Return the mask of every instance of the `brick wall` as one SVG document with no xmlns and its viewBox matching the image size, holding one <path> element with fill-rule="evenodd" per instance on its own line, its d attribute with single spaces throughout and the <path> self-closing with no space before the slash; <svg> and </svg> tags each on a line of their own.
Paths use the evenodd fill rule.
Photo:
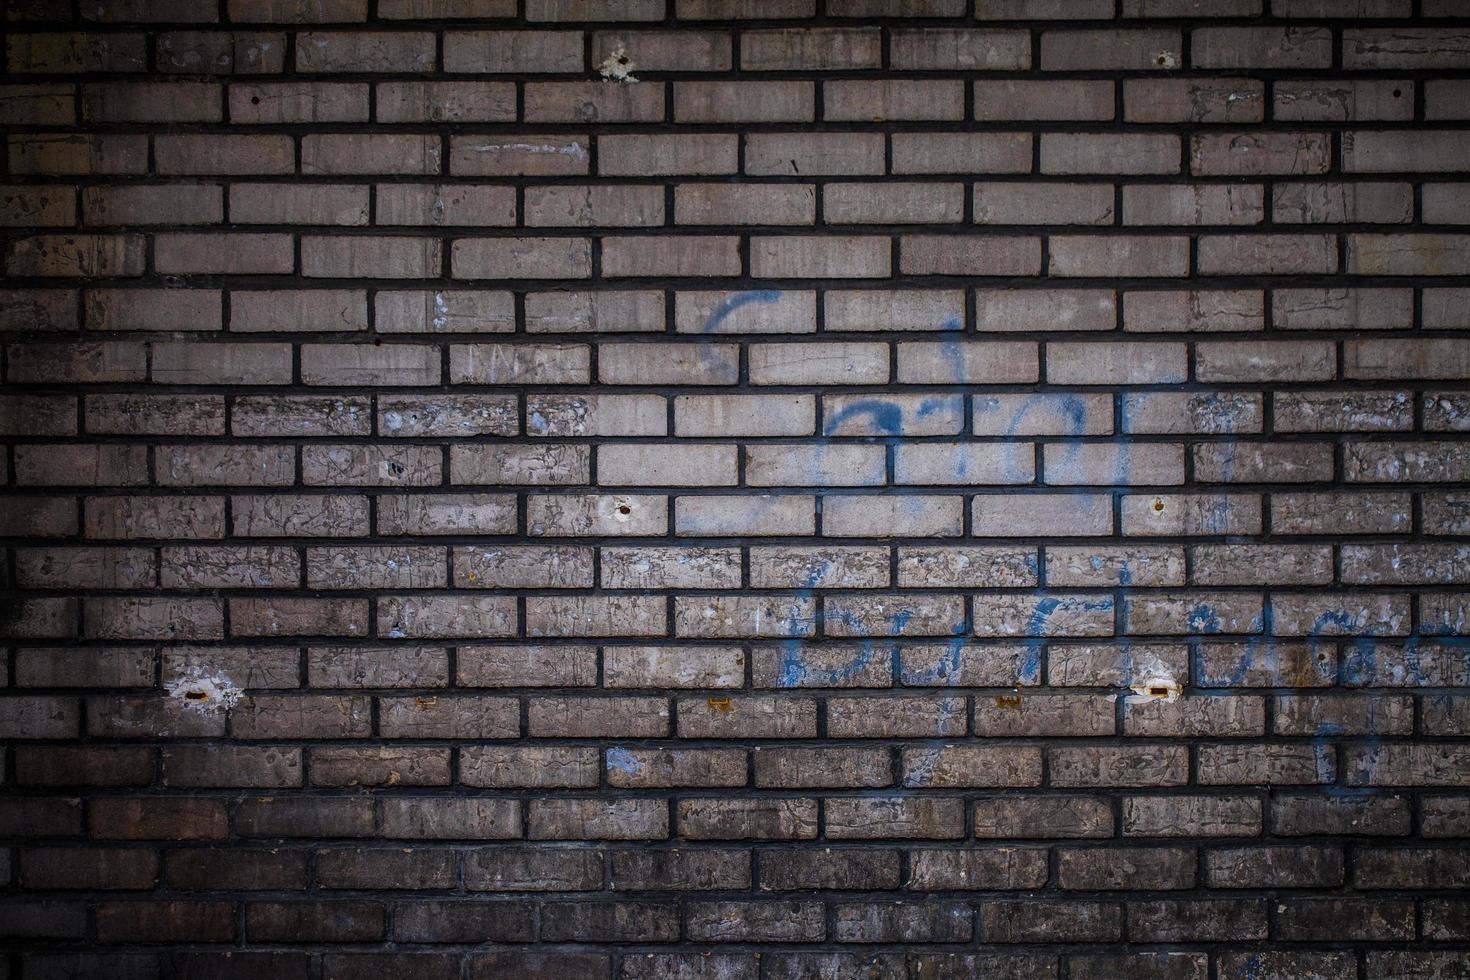
<svg viewBox="0 0 1470 980">
<path fill-rule="evenodd" d="M 0 978 L 501 978 L 1039 978 L 1177 980 L 1470 976 L 1470 338 L 1470 3 L 1443 0 L 9 0 L 0 122 L 6 125 L 0 410 L 0 655 Z"/>
</svg>

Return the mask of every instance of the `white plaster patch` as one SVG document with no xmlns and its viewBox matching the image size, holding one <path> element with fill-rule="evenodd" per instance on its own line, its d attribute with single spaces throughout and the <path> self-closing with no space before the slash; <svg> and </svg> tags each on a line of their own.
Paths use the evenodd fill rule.
<svg viewBox="0 0 1470 980">
<path fill-rule="evenodd" d="M 635 68 L 625 48 L 619 47 L 613 51 L 598 67 L 599 73 L 604 79 L 624 83 L 635 83 L 640 80 L 631 74 Z"/>
<path fill-rule="evenodd" d="M 168 683 L 165 688 L 168 695 L 183 701 L 189 707 L 200 712 L 211 712 L 233 708 L 241 698 L 243 690 L 226 675 L 206 672 L 202 667 L 189 667 L 183 674 Z"/>
</svg>

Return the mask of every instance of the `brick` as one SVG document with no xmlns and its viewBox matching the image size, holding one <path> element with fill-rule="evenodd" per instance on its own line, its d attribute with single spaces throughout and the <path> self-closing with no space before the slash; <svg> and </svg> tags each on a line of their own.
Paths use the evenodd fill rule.
<svg viewBox="0 0 1470 980">
<path fill-rule="evenodd" d="M 274 32 L 168 31 L 158 35 L 156 42 L 157 66 L 159 71 L 170 73 L 191 73 L 200 72 L 222 75 L 234 74 L 242 75 L 275 74 L 284 71 L 286 54 L 285 33 Z"/>
<path fill-rule="evenodd" d="M 1163 134 L 1085 134 L 1048 133 L 1041 136 L 1040 167 L 1043 174 L 1165 174 L 1178 173 L 1180 166 L 1179 144 L 1175 136 Z"/>
<path fill-rule="evenodd" d="M 326 82 L 262 82 L 231 84 L 228 88 L 228 103 L 231 123 L 255 124 L 319 122 L 366 122 L 368 118 L 369 87 L 365 84 Z"/>
<path fill-rule="evenodd" d="M 863 798 L 832 798 L 825 801 L 825 829 L 830 839 L 883 839 L 897 837 L 924 839 L 953 839 L 962 835 L 963 809 L 960 800 L 951 798 L 917 798 L 867 797 Z"/>
<path fill-rule="evenodd" d="M 379 83 L 376 87 L 377 119 L 383 122 L 513 122 L 516 114 L 514 85 L 502 82 L 440 82 L 402 81 Z"/>
<path fill-rule="evenodd" d="M 90 837 L 96 839 L 135 840 L 216 840 L 226 837 L 227 817 L 224 801 L 176 796 L 165 796 L 142 799 L 116 798 L 96 801 L 89 809 L 87 818 Z"/>
<path fill-rule="evenodd" d="M 614 750 L 606 754 L 609 785 L 624 788 L 643 788 L 677 786 L 743 786 L 746 781 L 745 753 L 737 750 L 670 749 L 666 750 Z"/>
<path fill-rule="evenodd" d="M 603 82 L 530 82 L 525 85 L 523 118 L 528 122 L 561 123 L 620 122 L 631 123 L 646 123 L 663 121 L 666 111 L 665 84 L 660 82 L 644 82 L 637 85 L 609 85 Z"/>
<path fill-rule="evenodd" d="M 209 343 L 161 343 L 153 346 L 152 378 L 156 382 L 167 384 L 258 385 L 276 385 L 289 383 L 291 372 L 291 351 L 289 345 L 272 343 L 231 344 Z"/>
<path fill-rule="evenodd" d="M 678 532 L 714 536 L 742 535 L 813 534 L 815 528 L 814 499 L 808 496 L 790 495 L 770 495 L 762 497 L 689 496 L 677 498 L 675 524 Z M 663 528 L 662 514 L 658 514 L 658 528 Z"/>
<path fill-rule="evenodd" d="M 216 84 L 192 82 L 117 82 L 85 84 L 81 87 L 81 108 L 83 121 L 108 123 L 129 122 L 169 123 L 221 122 L 222 89 Z"/>
<path fill-rule="evenodd" d="M 350 745 L 348 748 L 321 748 L 310 751 L 313 785 L 343 788 L 350 786 L 447 786 L 450 781 L 450 755 L 448 749 L 426 748 L 359 748 Z"/>
<path fill-rule="evenodd" d="M 881 134 L 814 132 L 810 133 L 751 134 L 745 142 L 744 173 L 754 176 L 804 176 L 881 174 L 885 172 L 884 154 L 885 142 Z M 905 172 L 895 165 L 895 172 Z"/>
<path fill-rule="evenodd" d="M 383 805 L 383 829 L 386 836 L 414 839 L 499 839 L 519 836 L 520 820 L 520 802 L 515 800 L 474 798 L 462 800 L 395 800 Z"/>
<path fill-rule="evenodd" d="M 809 0 L 756 0 L 752 3 L 743 0 L 677 0 L 676 13 L 680 19 L 700 20 L 766 18 L 788 18 L 810 16 L 815 13 L 815 5 Z"/>
<path fill-rule="evenodd" d="M 513 279 L 588 278 L 591 268 L 590 243 L 584 239 L 542 239 L 529 237 L 512 239 L 458 239 L 453 242 L 451 263 L 455 279 Z M 433 275 L 436 270 L 425 269 L 424 276 Z"/>
<path fill-rule="evenodd" d="M 491 136 L 450 136 L 450 173 L 460 176 L 575 175 L 588 173 L 590 159 L 589 138 L 585 136 L 533 135 L 517 134 L 511 137 Z"/>
<path fill-rule="evenodd" d="M 808 290 L 762 290 L 731 292 L 723 291 L 681 291 L 675 295 L 675 329 L 681 333 L 713 334 L 718 333 L 809 333 L 815 331 L 816 315 L 816 293 Z"/>
<path fill-rule="evenodd" d="M 603 852 L 595 850 L 550 847 L 530 849 L 478 850 L 467 856 L 465 871 L 467 888 L 488 891 L 562 891 L 589 890 L 601 887 L 603 879 Z"/>
<path fill-rule="evenodd" d="M 1014 70 L 1030 68 L 1030 49 L 1027 36 L 1023 32 L 1011 30 L 973 30 L 953 28 L 927 29 L 901 29 L 895 29 L 891 37 L 890 59 L 894 68 L 901 70 Z M 863 16 L 859 11 L 849 11 L 848 16 Z M 884 16 L 875 11 L 870 15 Z"/>
<path fill-rule="evenodd" d="M 979 121 L 1028 120 L 1078 120 L 1101 121 L 1111 120 L 1114 116 L 1113 83 L 1109 81 L 1093 81 L 1009 80 L 1001 81 L 981 80 L 973 83 L 974 115 Z"/>
<path fill-rule="evenodd" d="M 1328 68 L 1332 62 L 1332 38 L 1325 28 L 1305 26 L 1285 27 L 1216 27 L 1199 29 L 1191 32 L 1191 58 L 1193 67 L 1216 69 L 1274 67 L 1297 69 Z"/>
<path fill-rule="evenodd" d="M 85 188 L 82 197 L 83 214 L 88 225 L 210 224 L 222 221 L 221 190 L 215 185 L 150 185 L 108 188 Z"/>
<path fill-rule="evenodd" d="M 246 933 L 254 940 L 270 942 L 342 942 L 377 940 L 385 935 L 385 911 L 382 905 L 369 902 L 253 902 L 245 908 Z"/>
<path fill-rule="evenodd" d="M 444 37 L 444 70 L 458 73 L 537 73 L 578 72 L 584 69 L 581 37 L 577 32 L 565 31 L 448 31 Z"/>
<path fill-rule="evenodd" d="M 612 801 L 600 801 L 593 799 L 558 799 L 532 800 L 529 809 L 528 837 L 534 840 L 557 839 L 637 840 L 662 839 L 668 835 L 669 811 L 664 801 L 652 799 L 631 799 Z"/>
<path fill-rule="evenodd" d="M 568 185 L 527 189 L 525 223 L 534 226 L 565 227 L 587 227 L 605 225 L 628 227 L 659 225 L 664 223 L 662 190 L 655 187 L 598 187 Z"/>
<path fill-rule="evenodd" d="M 360 0 L 336 0 L 326 3 L 304 3 L 297 0 L 231 0 L 228 7 L 232 21 L 249 22 L 258 21 L 288 23 L 322 23 L 360 21 L 366 19 L 366 5 Z"/>
<path fill-rule="evenodd" d="M 59 329 L 74 329 L 81 325 L 78 318 L 78 303 L 75 289 L 0 289 L 0 330 L 11 331 L 24 328 L 28 331 L 50 332 Z"/>
<path fill-rule="evenodd" d="M 294 143 L 292 137 L 281 135 L 208 135 L 179 134 L 155 137 L 154 152 L 156 171 L 162 175 L 291 174 L 295 172 Z"/>
<path fill-rule="evenodd" d="M 1124 189 L 1124 219 L 1127 224 L 1197 225 L 1258 224 L 1264 219 L 1263 191 L 1259 186 L 1201 185 L 1182 187 L 1163 186 L 1129 186 Z"/>
<path fill-rule="evenodd" d="M 774 596 L 680 597 L 675 600 L 675 635 L 707 638 L 772 637 L 809 636 L 814 630 L 813 602 L 809 599 Z"/>
<path fill-rule="evenodd" d="M 886 344 L 858 343 L 810 343 L 806 344 L 763 344 L 755 346 L 750 353 L 750 377 L 753 384 L 803 384 L 880 383 L 888 378 Z"/>
<path fill-rule="evenodd" d="M 870 28 L 822 28 L 810 30 L 759 30 L 743 32 L 740 67 L 745 70 L 846 70 L 878 67 L 880 58 L 880 40 L 878 30 Z"/>
<path fill-rule="evenodd" d="M 435 174 L 441 171 L 440 140 L 436 137 L 381 134 L 326 134 L 303 136 L 301 147 L 301 172 L 305 175 L 370 174 L 384 173 Z"/>
<path fill-rule="evenodd" d="M 366 225 L 368 221 L 370 191 L 366 185 L 310 185 L 246 184 L 232 186 L 230 190 L 230 210 L 233 219 L 243 223 L 275 224 L 291 222 L 327 225 Z"/>
<path fill-rule="evenodd" d="M 1321 184 L 1307 183 L 1281 186 L 1274 198 L 1273 207 L 1276 220 L 1285 223 L 1402 223 L 1411 220 L 1412 200 L 1407 184 Z"/>
<path fill-rule="evenodd" d="M 507 292 L 488 290 L 380 290 L 374 296 L 374 317 L 376 330 L 386 333 L 493 333 L 510 332 L 514 326 L 514 306 L 512 296 Z"/>
<path fill-rule="evenodd" d="M 1054 236 L 1050 241 L 1049 274 L 1062 277 L 1123 277 L 1156 276 L 1178 277 L 1186 274 L 1189 260 L 1187 240 L 1179 237 L 1134 235 L 1120 238 L 1108 238 L 1093 236 Z"/>
<path fill-rule="evenodd" d="M 526 345 L 469 344 L 450 347 L 450 382 L 496 385 L 511 384 L 552 384 L 585 383 L 588 379 L 590 357 L 588 346 L 573 344 L 530 344 Z M 601 352 L 605 355 L 611 345 L 606 345 Z"/>
<path fill-rule="evenodd" d="M 678 33 L 629 29 L 599 31 L 593 34 L 591 60 L 596 66 L 602 64 L 619 49 L 629 53 L 637 69 L 648 71 L 727 71 L 732 67 L 731 34 L 721 31 L 686 30 Z M 641 7 L 633 6 L 618 13 L 632 20 L 659 20 L 663 15 L 662 5 L 645 3 Z"/>
<path fill-rule="evenodd" d="M 721 134 L 679 134 L 642 136 L 612 135 L 598 137 L 599 174 L 614 176 L 682 174 L 705 175 L 735 173 L 738 169 L 738 144 L 734 137 Z"/>
<path fill-rule="evenodd" d="M 1024 133 L 965 133 L 907 134 L 897 133 L 892 136 L 892 166 L 894 174 L 912 174 L 1029 173 L 1032 169 L 1032 136 Z M 875 170 L 846 171 L 882 173 L 880 166 Z"/>
<path fill-rule="evenodd" d="M 963 214 L 963 186 L 958 184 L 936 185 L 911 185 L 881 184 L 828 184 L 824 189 L 824 212 L 829 223 L 858 224 L 896 223 L 905 224 L 958 222 Z"/>
<path fill-rule="evenodd" d="M 807 81 L 776 81 L 743 80 L 739 81 L 678 81 L 673 85 L 673 118 L 681 123 L 810 122 L 815 118 L 815 83 Z M 725 137 L 717 137 L 722 144 L 730 141 Z M 612 137 L 616 140 L 627 141 L 628 137 Z M 668 141 L 678 137 L 662 137 Z M 657 138 L 645 142 L 658 142 Z"/>
<path fill-rule="evenodd" d="M 601 902 L 575 903 L 568 902 L 545 906 L 542 927 L 543 937 L 552 940 L 669 942 L 678 936 L 679 918 L 675 909 L 653 903 L 624 902 L 616 903 Z"/>
<path fill-rule="evenodd" d="M 1181 39 L 1177 30 L 1076 31 L 1048 30 L 1042 33 L 1040 67 L 1044 70 L 1166 70 L 1181 67 L 1182 58 Z"/>
<path fill-rule="evenodd" d="M 676 224 L 810 225 L 814 222 L 816 195 L 814 188 L 804 185 L 765 185 L 681 184 L 676 187 L 674 218 Z"/>
<path fill-rule="evenodd" d="M 1193 887 L 1195 854 L 1194 849 L 1169 847 L 1147 848 L 1141 847 L 1115 848 L 1090 847 L 1058 849 L 1058 879 L 1060 888 L 1093 891 L 1127 889 L 1167 890 Z"/>
<path fill-rule="evenodd" d="M 13 72 L 31 74 L 75 74 L 94 71 L 127 72 L 141 71 L 145 68 L 147 36 L 137 32 L 109 33 L 45 33 L 14 32 L 6 38 L 7 62 Z"/>
<path fill-rule="evenodd" d="M 1338 120 L 1342 121 L 1379 120 L 1408 121 L 1412 116 L 1413 82 L 1405 80 L 1371 80 L 1294 81 L 1277 86 L 1274 91 L 1273 116 L 1282 120 Z"/>
<path fill-rule="evenodd" d="M 461 778 L 467 785 L 499 788 L 525 786 L 540 788 L 588 788 L 596 786 L 598 779 L 598 754 L 595 749 L 576 747 L 521 748 L 490 746 L 480 746 L 461 751 Z"/>
<path fill-rule="evenodd" d="M 1037 275 L 1041 269 L 1040 243 L 1037 239 L 1019 236 L 958 238 L 951 236 L 926 236 L 913 235 L 902 237 L 900 245 L 900 271 L 906 274 L 925 275 L 1018 276 Z"/>
<path fill-rule="evenodd" d="M 144 273 L 143 238 L 133 235 L 58 235 L 16 239 L 11 242 L 5 260 L 6 273 L 15 276 L 64 277 L 137 277 Z"/>
<path fill-rule="evenodd" d="M 733 687 L 742 684 L 744 657 L 737 649 L 702 649 L 691 652 L 684 661 L 676 653 L 677 648 L 655 647 L 636 647 L 632 648 L 609 648 L 605 660 L 606 686 L 643 688 L 664 687 Z"/>
<path fill-rule="evenodd" d="M 1203 134 L 1192 137 L 1189 148 L 1191 172 L 1197 175 L 1317 174 L 1327 172 L 1332 145 L 1325 134 L 1299 133 L 1244 134 L 1240 133 Z"/>
<path fill-rule="evenodd" d="M 1346 263 L 1349 273 L 1381 275 L 1423 275 L 1431 273 L 1452 273 L 1466 264 L 1468 254 L 1466 237 L 1457 235 L 1392 235 L 1358 234 L 1348 236 Z"/>
<path fill-rule="evenodd" d="M 84 520 L 88 536 L 95 538 L 160 538 L 165 537 L 220 538 L 224 531 L 224 500 L 218 497 L 143 497 L 109 496 L 90 498 L 85 501 Z"/>
<path fill-rule="evenodd" d="M 855 278 L 884 277 L 890 274 L 891 255 L 888 238 L 872 236 L 817 237 L 784 236 L 780 237 L 754 237 L 751 242 L 750 272 L 758 278 Z M 713 274 L 737 274 L 738 262 L 732 268 L 722 265 L 722 271 Z"/>
<path fill-rule="evenodd" d="M 225 902 L 154 901 L 105 902 L 98 906 L 96 928 L 99 941 L 106 943 L 136 941 L 163 942 L 232 942 L 236 937 L 235 906 Z"/>
<path fill-rule="evenodd" d="M 977 182 L 974 186 L 973 208 L 974 220 L 980 224 L 1041 224 L 1112 225 L 1115 220 L 1114 194 L 1111 186 L 1096 184 Z"/>
<path fill-rule="evenodd" d="M 980 906 L 981 924 L 980 935 L 982 942 L 1003 943 L 1019 943 L 1030 942 L 1041 936 L 1060 936 L 1071 942 L 1108 941 L 1120 933 L 1122 925 L 1121 907 L 1114 903 L 1095 902 L 1025 901 L 986 901 Z"/>
<path fill-rule="evenodd" d="M 1265 110 L 1264 83 L 1244 78 L 1225 79 L 1202 77 L 1185 79 L 1171 78 L 1156 79 L 1150 78 L 1128 79 L 1123 82 L 1124 117 L 1128 122 L 1151 123 L 1184 122 L 1215 123 L 1242 123 L 1263 121 Z M 1280 114 L 1278 96 L 1276 118 L 1290 118 Z M 1293 84 L 1283 81 L 1276 91 Z"/>
<path fill-rule="evenodd" d="M 917 120 L 922 119 L 959 120 L 964 118 L 964 86 L 959 81 L 889 80 L 878 81 L 851 80 L 823 82 L 824 120 L 841 121 Z"/>
<path fill-rule="evenodd" d="M 1343 67 L 1350 69 L 1413 69 L 1452 68 L 1464 66 L 1467 55 L 1466 43 L 1461 35 L 1434 28 L 1396 27 L 1391 29 L 1380 28 L 1346 29 L 1343 36 Z"/>
<path fill-rule="evenodd" d="M 434 35 L 424 32 L 388 32 L 356 33 L 344 31 L 313 31 L 296 34 L 296 69 L 308 73 L 367 72 L 398 73 L 425 73 L 435 69 Z M 449 47 L 446 43 L 446 69 L 452 70 Z"/>
</svg>

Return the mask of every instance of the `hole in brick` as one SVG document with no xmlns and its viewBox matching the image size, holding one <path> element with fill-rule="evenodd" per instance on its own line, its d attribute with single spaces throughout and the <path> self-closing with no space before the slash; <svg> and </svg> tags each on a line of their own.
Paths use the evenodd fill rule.
<svg viewBox="0 0 1470 980">
<path fill-rule="evenodd" d="M 1160 499 L 1156 498 L 1152 505 L 1153 509 L 1156 513 L 1164 511 L 1165 506 L 1164 502 Z"/>
<path fill-rule="evenodd" d="M 631 514 L 632 507 L 627 504 L 620 504 L 617 508 L 619 514 L 626 515 Z"/>
<path fill-rule="evenodd" d="M 1149 687 L 1150 695 L 1161 697 L 1167 696 L 1169 692 L 1168 688 L 1160 686 Z"/>
<path fill-rule="evenodd" d="M 184 694 L 185 700 L 198 701 L 208 700 L 208 696 L 207 692 L 200 690 L 190 690 Z"/>
</svg>

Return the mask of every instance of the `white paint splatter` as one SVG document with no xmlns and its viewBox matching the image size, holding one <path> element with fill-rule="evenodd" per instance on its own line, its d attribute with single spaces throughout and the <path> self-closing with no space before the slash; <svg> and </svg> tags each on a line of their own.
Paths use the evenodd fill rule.
<svg viewBox="0 0 1470 980">
<path fill-rule="evenodd" d="M 587 151 L 582 145 L 574 141 L 566 145 L 515 143 L 495 143 L 470 145 L 469 149 L 478 152 L 521 151 L 530 153 L 568 155 L 583 159 L 587 158 Z"/>
<path fill-rule="evenodd" d="M 624 47 L 618 47 L 598 66 L 599 73 L 604 79 L 624 83 L 636 83 L 640 80 L 631 74 L 635 68 Z"/>
<path fill-rule="evenodd" d="M 243 691 L 228 675 L 207 673 L 202 667 L 192 666 L 165 686 L 169 696 L 183 701 L 189 707 L 202 713 L 233 709 L 243 695 Z"/>
</svg>

